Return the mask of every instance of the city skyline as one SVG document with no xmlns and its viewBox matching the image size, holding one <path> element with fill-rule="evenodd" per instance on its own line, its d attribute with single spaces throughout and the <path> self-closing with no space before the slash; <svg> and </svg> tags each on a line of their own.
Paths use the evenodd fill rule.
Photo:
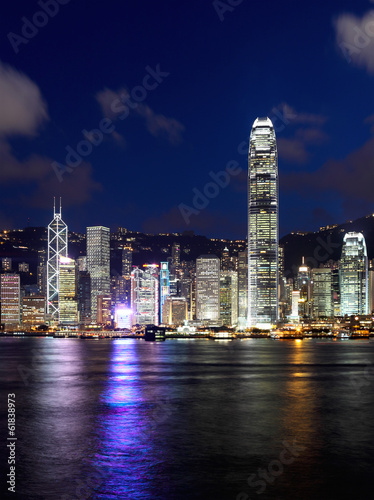
<svg viewBox="0 0 374 500">
<path fill-rule="evenodd" d="M 370 101 L 372 81 L 372 4 L 368 1 L 339 1 L 294 7 L 291 0 L 267 7 L 267 2 L 240 2 L 222 12 L 215 2 L 180 5 L 168 1 L 160 7 L 146 1 L 126 7 L 114 0 L 105 7 L 95 5 L 85 9 L 85 2 L 58 3 L 58 11 L 53 17 L 43 11 L 42 2 L 21 1 L 7 6 L 7 15 L 0 20 L 0 31 L 4 42 L 0 49 L 0 88 L 3 99 L 0 136 L 1 181 L 5 188 L 0 205 L 0 227 L 10 228 L 45 225 L 44 215 L 52 196 L 64 196 L 64 212 L 76 232 L 91 224 L 129 227 L 136 231 L 152 233 L 191 230 L 211 237 L 246 238 L 246 156 L 251 123 L 258 116 L 268 116 L 273 121 L 279 142 L 280 196 L 280 236 L 294 230 L 314 230 L 320 226 L 356 218 L 372 211 L 371 171 L 373 144 Z M 61 182 L 52 166 L 68 165 Z M 192 208 L 191 216 L 182 217 L 181 204 Z M 205 190 L 210 195 L 193 203 L 197 192 L 204 194 Z M 83 40 L 91 40 L 93 50 L 88 54 Z M 104 35 L 103 26 L 111 26 L 110 41 Z M 140 25 L 144 8 L 148 13 L 145 27 Z M 38 57 L 45 53 L 46 65 Z M 16 84 L 23 92 L 14 93 Z M 147 40 L 140 35 L 147 29 Z M 128 47 L 138 48 L 130 54 Z"/>
<path fill-rule="evenodd" d="M 247 500 L 257 497 L 275 500 L 368 498 L 372 489 L 373 442 L 374 268 L 374 0 L 317 0 L 313 2 L 262 0 L 155 1 L 19 0 L 4 3 L 0 20 L 0 324 L 1 418 L 5 431 L 1 453 L 2 497 L 45 498 Z"/>
<path fill-rule="evenodd" d="M 53 203 L 53 219 L 46 229 L 46 243 L 38 251 L 38 265 L 33 284 L 25 286 L 23 277 L 32 275 L 26 254 L 18 266 L 18 274 L 10 256 L 2 257 L 1 310 L 2 329 L 17 328 L 21 325 L 32 332 L 37 326 L 68 329 L 87 328 L 113 328 L 122 325 L 145 328 L 153 324 L 160 327 L 171 326 L 196 330 L 196 328 L 233 328 L 237 331 L 268 331 L 289 321 L 296 324 L 315 322 L 318 326 L 361 319 L 364 323 L 374 321 L 370 314 L 374 309 L 374 258 L 369 261 L 365 238 L 362 233 L 345 230 L 338 259 L 322 259 L 319 266 L 315 259 L 308 265 L 309 258 L 302 257 L 301 262 L 293 276 L 284 268 L 285 258 L 284 249 L 277 240 L 278 226 L 278 196 L 277 148 L 274 128 L 269 118 L 257 118 L 253 124 L 248 157 L 248 224 L 250 232 L 248 251 L 242 251 L 243 245 L 232 251 L 222 242 L 221 251 L 201 254 L 191 261 L 181 258 L 182 245 L 174 240 L 163 251 L 162 260 L 146 259 L 141 265 L 133 263 L 133 254 L 138 245 L 136 238 L 124 228 L 119 228 L 112 241 L 110 228 L 102 226 L 86 227 L 85 250 L 72 259 L 68 251 L 68 226 L 62 219 L 61 198 L 58 211 Z M 120 274 L 112 266 L 111 250 L 116 250 L 119 257 Z"/>
</svg>

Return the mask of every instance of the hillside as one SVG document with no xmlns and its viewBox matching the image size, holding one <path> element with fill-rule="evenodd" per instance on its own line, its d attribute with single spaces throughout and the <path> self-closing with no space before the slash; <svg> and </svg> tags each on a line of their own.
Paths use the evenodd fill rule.
<svg viewBox="0 0 374 500">
<path fill-rule="evenodd" d="M 344 235 L 348 232 L 362 232 L 365 237 L 369 259 L 374 259 L 374 214 L 352 221 L 348 221 L 342 224 L 335 225 L 322 228 L 318 231 L 305 233 L 292 233 L 281 238 L 280 243 L 284 248 L 285 256 L 285 274 L 288 276 L 295 274 L 303 256 L 305 257 L 306 263 L 309 267 L 319 267 L 321 263 L 326 262 L 331 259 L 336 261 L 340 259 Z"/>
</svg>

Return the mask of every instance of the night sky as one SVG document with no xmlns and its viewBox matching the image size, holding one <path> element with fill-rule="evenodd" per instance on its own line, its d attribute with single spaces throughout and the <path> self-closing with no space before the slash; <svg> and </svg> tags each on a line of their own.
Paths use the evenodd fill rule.
<svg viewBox="0 0 374 500">
<path fill-rule="evenodd" d="M 120 226 L 149 233 L 191 230 L 210 237 L 245 238 L 247 219 L 247 146 L 252 123 L 259 116 L 269 116 L 274 122 L 278 142 L 280 190 L 280 236 L 294 230 L 313 230 L 330 223 L 338 223 L 374 212 L 374 3 L 367 0 L 281 1 L 253 0 L 125 1 L 61 0 L 57 9 L 55 1 L 3 1 L 0 19 L 0 229 L 48 225 L 52 215 L 53 196 L 63 196 L 63 217 L 71 230 L 84 231 L 87 225 Z M 225 187 L 213 188 L 211 175 L 225 170 L 229 164 L 232 173 L 221 176 Z M 77 152 L 78 144 L 82 153 L 65 171 L 67 147 Z M 212 198 L 194 205 L 194 194 L 207 189 Z M 40 14 L 44 2 L 51 14 Z"/>
</svg>

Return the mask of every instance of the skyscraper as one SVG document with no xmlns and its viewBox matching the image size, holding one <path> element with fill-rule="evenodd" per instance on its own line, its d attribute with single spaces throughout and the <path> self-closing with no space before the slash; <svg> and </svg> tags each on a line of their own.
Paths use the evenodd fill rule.
<svg viewBox="0 0 374 500">
<path fill-rule="evenodd" d="M 27 296 L 22 298 L 22 322 L 23 326 L 27 328 L 36 327 L 45 323 L 45 302 L 46 304 L 45 296 Z"/>
<path fill-rule="evenodd" d="M 196 261 L 196 319 L 218 321 L 220 317 L 220 259 L 214 255 L 201 255 Z"/>
<path fill-rule="evenodd" d="M 110 229 L 102 226 L 94 226 L 92 227 L 87 227 L 87 269 L 91 278 L 91 318 L 92 322 L 97 322 L 97 297 L 100 295 L 110 295 Z"/>
<path fill-rule="evenodd" d="M 144 271 L 138 268 L 133 269 L 131 280 L 131 308 L 134 314 L 133 319 L 133 324 L 145 325 L 150 324 L 159 325 L 159 282 L 154 266 L 146 266 Z"/>
<path fill-rule="evenodd" d="M 1 307 L 1 323 L 4 323 L 6 328 L 9 327 L 17 327 L 20 323 L 20 276 L 17 274 L 6 273 L 1 275 L 0 289 Z"/>
<path fill-rule="evenodd" d="M 329 317 L 333 316 L 333 308 L 332 275 L 332 270 L 329 268 L 316 268 L 311 270 L 312 282 L 312 318 Z"/>
<path fill-rule="evenodd" d="M 78 321 L 77 293 L 76 282 L 76 267 L 75 260 L 65 257 L 60 257 L 59 278 L 59 324 L 67 326 L 72 325 L 76 325 Z"/>
<path fill-rule="evenodd" d="M 166 300 L 170 293 L 169 273 L 168 262 L 161 262 L 160 275 L 160 313 L 161 323 L 163 320 L 163 308 Z"/>
<path fill-rule="evenodd" d="M 248 302 L 248 255 L 247 251 L 243 251 L 238 253 L 238 323 L 241 328 L 245 327 L 247 322 Z"/>
<path fill-rule="evenodd" d="M 305 317 L 309 317 L 311 312 L 311 290 L 310 271 L 309 267 L 305 265 L 305 260 L 302 256 L 302 264 L 299 268 L 297 276 L 296 285 L 296 290 L 300 290 L 300 295 L 299 312 L 300 316 Z"/>
<path fill-rule="evenodd" d="M 89 324 L 91 320 L 91 279 L 88 271 L 78 271 L 77 282 L 77 289 L 78 311 L 79 323 L 85 325 Z"/>
<path fill-rule="evenodd" d="M 126 277 L 127 278 L 131 278 L 132 266 L 132 248 L 130 247 L 124 247 L 122 251 L 122 276 Z"/>
<path fill-rule="evenodd" d="M 55 201 L 54 202 L 54 217 L 48 227 L 48 249 L 47 272 L 47 314 L 50 315 L 50 319 L 57 321 L 59 320 L 59 269 L 61 256 L 67 258 L 68 244 L 68 230 L 67 226 L 63 221 L 61 217 L 61 197 L 60 199 L 60 207 L 59 212 L 56 212 Z"/>
<path fill-rule="evenodd" d="M 181 253 L 180 244 L 178 243 L 173 243 L 172 250 L 172 271 L 174 274 L 179 267 L 180 265 L 180 251 Z"/>
<path fill-rule="evenodd" d="M 224 326 L 236 326 L 238 322 L 238 273 L 235 271 L 221 271 L 220 276 L 220 318 Z"/>
<path fill-rule="evenodd" d="M 269 326 L 276 323 L 278 316 L 278 282 L 279 278 L 278 261 L 278 172 L 276 139 L 273 124 L 269 118 L 257 118 L 253 125 L 250 138 L 248 180 L 248 326 Z"/>
<path fill-rule="evenodd" d="M 340 274 L 341 315 L 368 314 L 368 260 L 365 239 L 362 233 L 349 232 L 344 236 L 341 259 Z"/>
<path fill-rule="evenodd" d="M 180 297 L 170 296 L 166 298 L 163 309 L 162 323 L 165 324 L 177 326 L 178 325 L 182 325 L 188 318 L 187 301 L 185 297 Z"/>
</svg>

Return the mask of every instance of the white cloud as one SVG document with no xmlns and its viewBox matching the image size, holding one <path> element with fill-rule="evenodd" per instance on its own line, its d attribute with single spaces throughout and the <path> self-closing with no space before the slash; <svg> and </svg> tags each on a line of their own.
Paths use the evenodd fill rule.
<svg viewBox="0 0 374 500">
<path fill-rule="evenodd" d="M 123 119 L 130 115 L 142 117 L 145 121 L 147 130 L 155 137 L 164 137 L 174 145 L 182 141 L 182 134 L 185 129 L 184 125 L 177 120 L 155 112 L 146 104 L 142 102 L 136 102 L 132 101 L 129 93 L 126 88 L 121 88 L 116 91 L 106 88 L 96 94 L 96 98 L 101 107 L 104 116 L 113 120 L 118 119 Z"/>
<path fill-rule="evenodd" d="M 9 135 L 16 134 L 30 136 L 35 135 L 39 126 L 48 119 L 47 106 L 37 85 L 33 82 L 25 75 L 6 65 L 0 62 L 0 135 Z"/>
<path fill-rule="evenodd" d="M 336 39 L 338 46 L 346 60 L 360 67 L 366 68 L 369 73 L 374 73 L 374 10 L 370 10 L 361 18 L 351 14 L 345 13 L 340 15 L 335 21 Z"/>
</svg>

